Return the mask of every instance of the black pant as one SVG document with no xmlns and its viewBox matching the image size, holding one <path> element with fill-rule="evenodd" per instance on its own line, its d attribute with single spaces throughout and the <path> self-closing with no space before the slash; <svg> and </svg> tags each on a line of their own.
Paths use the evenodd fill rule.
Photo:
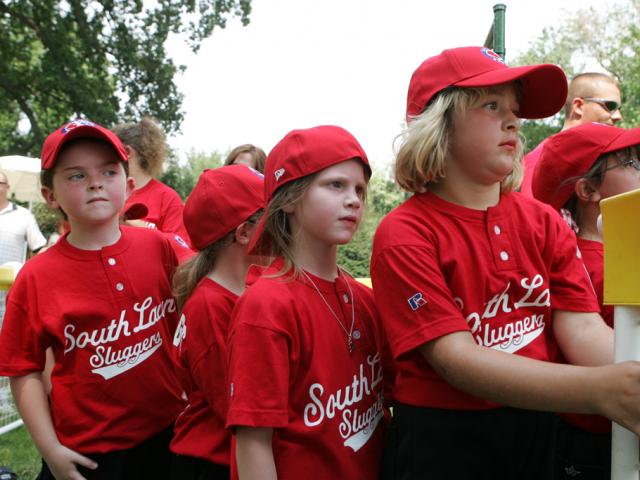
<svg viewBox="0 0 640 480">
<path fill-rule="evenodd" d="M 129 449 L 99 454 L 83 453 L 82 454 L 98 463 L 98 469 L 92 470 L 79 466 L 78 471 L 88 480 L 171 480 L 172 455 L 169 449 L 169 444 L 173 436 L 173 425 L 166 429 L 138 445 Z M 36 480 L 56 480 L 46 464 L 43 460 L 43 468 Z"/>
<path fill-rule="evenodd" d="M 230 480 L 230 467 L 211 463 L 203 459 L 188 456 L 174 455 L 172 475 L 173 480 Z"/>
<path fill-rule="evenodd" d="M 611 433 L 600 434 L 588 432 L 578 428 L 558 417 L 556 432 L 556 479 L 609 480 L 611 471 Z"/>
<path fill-rule="evenodd" d="M 384 454 L 382 479 L 387 480 L 544 480 L 552 479 L 553 435 L 553 414 L 509 408 L 502 408 L 484 411 L 469 411 L 430 409 L 399 404 L 394 407 L 394 416 L 390 425 Z"/>
</svg>

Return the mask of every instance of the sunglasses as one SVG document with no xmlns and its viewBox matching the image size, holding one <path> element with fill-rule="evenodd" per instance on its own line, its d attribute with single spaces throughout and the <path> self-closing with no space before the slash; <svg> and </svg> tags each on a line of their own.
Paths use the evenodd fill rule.
<svg viewBox="0 0 640 480">
<path fill-rule="evenodd" d="M 620 109 L 621 104 L 613 100 L 609 100 L 601 98 L 587 97 L 583 97 L 583 100 L 590 102 L 596 103 L 600 105 L 604 108 L 610 113 L 614 113 Z"/>
</svg>

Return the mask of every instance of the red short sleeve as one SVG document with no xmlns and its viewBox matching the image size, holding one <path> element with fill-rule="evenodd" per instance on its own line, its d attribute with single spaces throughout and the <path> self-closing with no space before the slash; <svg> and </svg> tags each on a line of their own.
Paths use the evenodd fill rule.
<svg viewBox="0 0 640 480">
<path fill-rule="evenodd" d="M 229 363 L 230 395 L 227 427 L 239 425 L 257 427 L 285 427 L 288 421 L 289 348 L 287 339 L 283 333 L 242 321 L 234 330 L 229 339 Z M 242 345 L 251 345 L 251 348 L 237 348 Z"/>
<path fill-rule="evenodd" d="M 387 248 L 376 259 L 371 271 L 375 297 L 381 316 L 386 319 L 385 328 L 389 335 L 392 352 L 396 358 L 432 340 L 457 331 L 468 330 L 468 325 L 461 313 L 438 265 L 434 250 L 426 246 L 408 246 L 404 245 Z"/>
</svg>

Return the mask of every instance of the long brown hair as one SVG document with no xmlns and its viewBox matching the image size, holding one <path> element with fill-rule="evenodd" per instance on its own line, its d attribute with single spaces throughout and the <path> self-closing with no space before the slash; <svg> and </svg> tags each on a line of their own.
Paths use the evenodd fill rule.
<svg viewBox="0 0 640 480">
<path fill-rule="evenodd" d="M 235 240 L 235 235 L 236 229 L 233 230 L 205 248 L 179 266 L 174 274 L 172 283 L 174 296 L 180 311 L 200 281 L 214 269 L 216 262 L 226 247 L 232 244 Z M 259 210 L 245 221 L 255 224 L 259 219 L 263 211 Z"/>
</svg>

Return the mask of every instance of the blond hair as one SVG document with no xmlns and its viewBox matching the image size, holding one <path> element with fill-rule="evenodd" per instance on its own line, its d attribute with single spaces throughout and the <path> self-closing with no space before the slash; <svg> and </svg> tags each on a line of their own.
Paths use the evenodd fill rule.
<svg viewBox="0 0 640 480">
<path fill-rule="evenodd" d="M 317 172 L 287 183 L 276 190 L 269 202 L 264 213 L 265 227 L 257 247 L 259 254 L 266 257 L 281 257 L 285 260 L 282 269 L 273 276 L 283 275 L 292 270 L 294 278 L 301 272 L 294 260 L 293 251 L 293 234 L 288 214 L 283 209 L 294 205 L 301 201 L 304 195 L 317 175 Z"/>
<path fill-rule="evenodd" d="M 144 117 L 140 122 L 134 123 L 125 123 L 115 126 L 112 130 L 120 139 L 122 143 L 131 147 L 137 152 L 141 169 L 150 175 L 156 177 L 162 173 L 162 166 L 168 154 L 168 148 L 165 134 L 156 121 L 148 117 Z"/>
<path fill-rule="evenodd" d="M 181 310 L 197 285 L 207 274 L 213 270 L 217 259 L 223 249 L 232 243 L 235 232 L 232 232 L 200 251 L 195 255 L 187 260 L 177 268 L 172 279 L 173 293 L 177 303 L 178 309 Z"/>
<path fill-rule="evenodd" d="M 451 148 L 451 135 L 453 131 L 453 112 L 463 112 L 475 105 L 497 88 L 457 88 L 453 87 L 440 92 L 420 115 L 413 117 L 405 129 L 396 139 L 402 141 L 396 153 L 394 171 L 396 182 L 404 189 L 412 193 L 425 192 L 431 183 L 436 183 L 446 177 L 446 164 Z M 516 190 L 521 183 L 523 174 L 522 159 L 524 151 L 522 138 L 519 138 L 512 172 L 501 181 L 501 191 L 506 193 Z M 516 92 L 518 87 L 516 82 Z"/>
</svg>

